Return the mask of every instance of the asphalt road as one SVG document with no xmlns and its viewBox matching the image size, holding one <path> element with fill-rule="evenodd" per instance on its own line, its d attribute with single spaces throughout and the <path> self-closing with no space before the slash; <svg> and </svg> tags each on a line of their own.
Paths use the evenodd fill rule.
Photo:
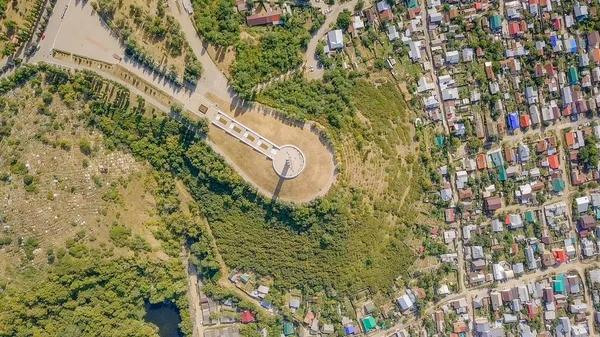
<svg viewBox="0 0 600 337">
<path fill-rule="evenodd" d="M 328 7 L 332 11 L 327 15 L 324 23 L 318 31 L 313 36 L 307 45 L 306 56 L 306 70 L 310 79 L 320 79 L 323 77 L 325 69 L 323 67 L 319 68 L 317 59 L 315 53 L 320 40 L 331 30 L 330 26 L 334 23 L 341 12 L 345 10 L 353 11 L 358 1 L 359 0 L 351 0 L 353 1 L 346 2 L 340 5 L 338 4 Z M 311 66 L 315 70 L 310 71 Z M 321 5 L 321 9 L 326 6 Z"/>
</svg>

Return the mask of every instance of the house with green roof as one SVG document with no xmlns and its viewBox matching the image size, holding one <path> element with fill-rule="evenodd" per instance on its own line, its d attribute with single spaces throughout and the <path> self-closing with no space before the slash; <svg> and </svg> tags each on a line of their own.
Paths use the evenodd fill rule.
<svg viewBox="0 0 600 337">
<path fill-rule="evenodd" d="M 525 220 L 528 222 L 532 223 L 536 222 L 536 217 L 535 212 L 530 210 L 530 211 L 525 212 Z"/>
<path fill-rule="evenodd" d="M 564 180 L 560 179 L 554 179 L 553 182 L 553 188 L 554 192 L 560 192 L 564 191 L 565 187 L 565 183 Z"/>
<path fill-rule="evenodd" d="M 564 293 L 566 289 L 565 278 L 566 277 L 562 274 L 560 274 L 556 276 L 552 283 L 553 283 L 553 289 L 555 293 Z"/>
<path fill-rule="evenodd" d="M 376 323 L 375 319 L 371 316 L 367 316 L 367 317 L 362 318 L 362 323 L 366 333 L 376 328 Z"/>
<path fill-rule="evenodd" d="M 498 179 L 501 181 L 506 181 L 507 179 L 507 173 L 505 168 L 503 167 L 505 166 L 502 166 L 498 167 Z"/>
<path fill-rule="evenodd" d="M 490 24 L 491 30 L 496 31 L 501 29 L 502 27 L 502 17 L 499 15 L 497 14 L 490 17 Z"/>
<path fill-rule="evenodd" d="M 499 167 L 504 167 L 504 162 L 502 153 L 500 151 L 497 151 L 490 153 L 491 158 L 494 165 L 494 166 Z"/>
<path fill-rule="evenodd" d="M 289 322 L 284 322 L 283 325 L 283 333 L 285 336 L 289 336 L 294 334 L 294 328 L 293 323 Z"/>
<path fill-rule="evenodd" d="M 569 84 L 573 85 L 578 83 L 579 82 L 579 78 L 578 73 L 576 68 L 572 66 L 572 67 L 569 68 L 568 73 L 568 78 Z"/>
<path fill-rule="evenodd" d="M 418 0 L 408 0 L 408 5 L 409 9 L 413 9 L 419 7 Z"/>
<path fill-rule="evenodd" d="M 443 147 L 445 143 L 445 137 L 443 135 L 439 135 L 435 137 L 435 145 L 439 147 Z"/>
</svg>

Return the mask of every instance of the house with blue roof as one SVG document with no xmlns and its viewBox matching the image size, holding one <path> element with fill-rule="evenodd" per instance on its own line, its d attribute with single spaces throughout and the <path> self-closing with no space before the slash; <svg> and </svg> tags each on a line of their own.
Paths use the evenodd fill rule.
<svg viewBox="0 0 600 337">
<path fill-rule="evenodd" d="M 569 53 L 573 53 L 577 51 L 577 44 L 575 38 L 571 37 L 564 39 L 564 41 L 565 51 Z"/>
<path fill-rule="evenodd" d="M 352 325 L 348 325 L 344 328 L 346 335 L 350 335 L 355 334 L 356 330 L 354 326 Z"/>
<path fill-rule="evenodd" d="M 553 52 L 558 52 L 562 51 L 563 47 L 563 45 L 559 36 L 553 35 L 549 37 L 551 38 L 550 39 Z"/>
<path fill-rule="evenodd" d="M 519 128 L 519 118 L 517 113 L 515 112 L 508 114 L 508 125 L 510 130 L 514 130 Z"/>
</svg>

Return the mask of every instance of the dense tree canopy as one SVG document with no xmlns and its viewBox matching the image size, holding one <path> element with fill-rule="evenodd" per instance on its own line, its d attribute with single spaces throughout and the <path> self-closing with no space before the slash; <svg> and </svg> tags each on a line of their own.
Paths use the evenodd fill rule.
<svg viewBox="0 0 600 337">
<path fill-rule="evenodd" d="M 598 155 L 598 149 L 596 146 L 596 140 L 592 137 L 590 137 L 585 140 L 585 146 L 579 150 L 578 159 L 588 168 L 598 168 L 598 162 L 600 159 Z"/>
<path fill-rule="evenodd" d="M 197 204 L 197 213 L 208 220 L 220 251 L 229 267 L 252 271 L 261 276 L 272 276 L 275 281 L 275 288 L 285 289 L 298 288 L 310 293 L 325 288 L 334 288 L 339 292 L 348 292 L 368 285 L 375 289 L 389 289 L 397 276 L 405 273 L 412 262 L 412 254 L 403 243 L 402 230 L 387 230 L 382 218 L 359 206 L 360 198 L 342 189 L 305 205 L 297 206 L 267 199 L 242 180 L 240 176 L 201 139 L 185 125 L 163 116 L 147 114 L 137 109 L 128 108 L 129 100 L 124 87 L 115 93 L 115 101 L 108 101 L 97 89 L 103 86 L 103 79 L 91 72 L 81 72 L 71 75 L 52 67 L 27 67 L 19 71 L 11 81 L 0 81 L 0 92 L 13 88 L 43 69 L 45 81 L 54 87 L 67 84 L 73 88 L 75 99 L 91 101 L 84 117 L 90 126 L 104 132 L 106 149 L 128 149 L 139 159 L 146 160 L 164 176 L 157 205 L 168 231 L 159 233 L 170 252 L 177 252 L 179 242 L 187 242 L 199 260 L 201 269 L 210 277 L 219 272 L 206 245 L 201 227 L 197 221 L 178 212 L 177 196 L 166 191 L 173 191 L 173 176 L 184 182 Z M 293 83 L 309 90 L 298 106 L 312 107 L 310 117 L 315 116 L 342 123 L 351 110 L 344 100 L 349 98 L 350 76 L 341 71 L 326 74 L 325 84 L 297 79 Z M 284 95 L 286 105 L 292 106 L 296 98 Z M 285 88 L 285 82 L 276 88 Z"/>
<path fill-rule="evenodd" d="M 234 11 L 235 4 L 235 0 L 193 0 L 195 24 L 200 35 L 208 41 L 218 46 L 231 46 L 238 42 L 241 29 L 242 18 Z"/>
<path fill-rule="evenodd" d="M 20 280 L 0 293 L 0 336 L 81 336 L 105 337 L 126 336 L 153 337 L 157 335 L 156 327 L 143 321 L 145 313 L 144 306 L 145 300 L 153 303 L 185 301 L 186 282 L 182 264 L 176 259 L 166 262 L 159 262 L 135 258 L 108 259 L 105 252 L 93 250 L 79 259 L 68 255 L 60 258 L 47 272 L 30 269 L 16 277 Z"/>
</svg>

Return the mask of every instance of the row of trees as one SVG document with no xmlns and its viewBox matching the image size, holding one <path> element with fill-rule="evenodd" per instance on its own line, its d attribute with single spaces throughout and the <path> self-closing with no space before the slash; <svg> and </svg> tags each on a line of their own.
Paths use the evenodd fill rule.
<svg viewBox="0 0 600 337">
<path fill-rule="evenodd" d="M 261 83 L 267 82 L 278 75 L 284 73 L 301 65 L 302 61 L 299 49 L 307 44 L 309 37 L 305 30 L 299 32 L 296 30 L 290 30 L 277 28 L 267 33 L 261 38 L 258 46 L 252 45 L 245 42 L 239 42 L 236 46 L 236 59 L 232 69 L 232 79 L 234 88 L 242 98 L 253 100 L 255 97 L 255 87 Z"/>
<path fill-rule="evenodd" d="M 118 32 L 119 37 L 125 46 L 125 51 L 128 56 L 133 58 L 153 71 L 163 76 L 177 86 L 182 87 L 185 81 L 192 85 L 196 85 L 202 73 L 202 66 L 190 49 L 178 23 L 172 16 L 166 14 L 161 2 L 157 4 L 156 16 L 145 12 L 141 7 L 131 3 L 128 13 L 131 19 L 137 26 L 142 28 L 147 37 L 154 43 L 164 43 L 167 52 L 170 57 L 179 57 L 185 52 L 185 68 L 183 77 L 179 74 L 174 66 L 161 65 L 150 52 L 140 45 L 132 33 L 134 29 L 124 17 L 114 18 L 117 10 L 121 5 L 113 0 L 99 0 L 92 3 L 98 14 Z"/>
</svg>

